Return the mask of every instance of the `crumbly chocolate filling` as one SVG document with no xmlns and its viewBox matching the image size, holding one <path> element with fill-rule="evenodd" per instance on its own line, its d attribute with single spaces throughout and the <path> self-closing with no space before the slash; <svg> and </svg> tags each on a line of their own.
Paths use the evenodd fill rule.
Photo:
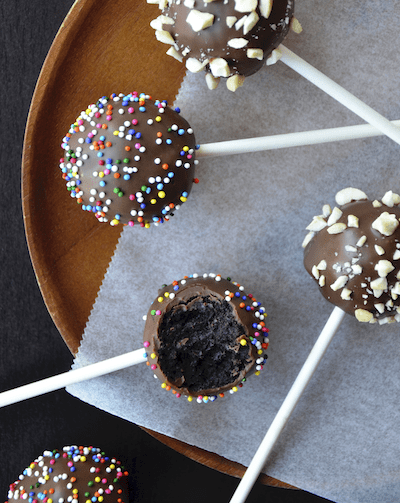
<svg viewBox="0 0 400 503">
<path fill-rule="evenodd" d="M 179 388 L 186 387 L 191 393 L 204 389 L 212 389 L 225 386 L 234 381 L 249 361 L 249 346 L 242 346 L 239 341 L 246 333 L 244 326 L 239 324 L 228 301 L 207 295 L 190 299 L 175 306 L 164 314 L 158 333 L 160 344 L 158 351 L 159 364 L 166 377 Z"/>
</svg>

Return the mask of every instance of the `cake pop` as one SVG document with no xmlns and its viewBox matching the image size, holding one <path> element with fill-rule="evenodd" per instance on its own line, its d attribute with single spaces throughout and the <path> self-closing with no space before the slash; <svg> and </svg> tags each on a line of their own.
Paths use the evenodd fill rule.
<svg viewBox="0 0 400 503">
<path fill-rule="evenodd" d="M 310 232 L 303 243 L 305 268 L 318 284 L 321 292 L 325 298 L 346 312 L 352 314 L 361 322 L 373 322 L 386 323 L 392 321 L 400 321 L 400 196 L 390 191 L 385 194 L 381 201 L 371 201 L 363 191 L 352 188 L 347 188 L 337 193 L 336 198 L 337 206 L 332 210 L 328 204 L 324 206 L 321 215 L 316 216 L 307 228 Z"/>
<path fill-rule="evenodd" d="M 100 222 L 108 222 L 114 226 L 120 224 L 132 226 L 138 224 L 143 227 L 149 227 L 151 223 L 159 224 L 169 220 L 187 199 L 194 181 L 195 163 L 195 136 L 187 121 L 179 115 L 179 109 L 170 109 L 165 101 L 154 101 L 147 95 L 134 92 L 129 94 L 113 94 L 109 97 L 103 97 L 83 111 L 71 126 L 62 143 L 65 153 L 59 164 L 70 195 L 81 205 L 82 209 L 94 213 Z"/>
<path fill-rule="evenodd" d="M 148 359 L 148 364 L 156 377 L 160 379 L 164 389 L 172 389 L 175 396 L 187 395 L 190 402 L 195 397 L 198 402 L 213 401 L 227 391 L 234 392 L 241 386 L 249 373 L 259 374 L 267 358 L 265 351 L 268 346 L 268 329 L 265 325 L 266 312 L 251 294 L 246 294 L 243 287 L 237 283 L 214 274 L 205 274 L 201 276 L 195 274 L 168 285 L 164 285 L 148 311 L 144 333 L 144 344 Z"/>
<path fill-rule="evenodd" d="M 273 51 L 285 38 L 293 21 L 294 0 L 215 0 L 200 2 L 193 0 L 174 0 L 167 2 L 163 0 L 157 2 L 162 10 L 162 14 L 150 23 L 155 30 L 156 39 L 171 46 L 166 53 L 180 61 L 185 60 L 187 69 L 194 72 L 206 71 L 206 82 L 210 89 L 216 88 L 221 77 L 226 79 L 227 88 L 234 91 L 243 84 L 245 78 L 259 70 Z M 301 29 L 296 20 L 297 30 Z"/>
<path fill-rule="evenodd" d="M 40 501 L 58 503 L 75 501 L 80 502 L 129 503 L 127 481 L 128 473 L 117 459 L 107 457 L 98 447 L 66 446 L 60 450 L 44 451 L 42 455 L 35 459 L 22 473 L 16 482 L 10 484 L 8 495 L 8 501 L 27 500 L 31 502 Z"/>
</svg>

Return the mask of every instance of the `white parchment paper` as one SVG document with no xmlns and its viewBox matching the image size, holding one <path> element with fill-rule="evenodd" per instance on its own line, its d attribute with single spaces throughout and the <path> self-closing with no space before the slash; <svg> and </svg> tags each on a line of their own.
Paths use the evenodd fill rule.
<svg viewBox="0 0 400 503">
<path fill-rule="evenodd" d="M 333 308 L 322 297 L 302 266 L 302 243 L 306 226 L 327 201 L 333 206 L 335 192 L 350 185 L 362 189 L 372 198 L 380 198 L 389 189 L 400 192 L 400 147 L 386 137 L 377 138 L 201 160 L 197 172 L 200 183 L 194 187 L 188 201 L 169 223 L 147 231 L 137 227 L 124 230 L 96 301 L 74 366 L 77 367 L 142 347 L 143 317 L 161 285 L 190 273 L 216 272 L 239 281 L 267 307 L 271 343 L 268 362 L 260 377 L 252 377 L 238 393 L 210 404 L 190 403 L 163 390 L 145 364 L 67 388 L 70 394 L 120 417 L 248 465 Z M 400 501 L 400 408 L 400 326 L 363 325 L 347 315 L 280 439 L 264 471 L 270 475 L 337 502 L 387 502 Z M 285 45 L 390 119 L 400 119 L 399 53 L 400 45 L 400 4 L 394 0 L 297 0 L 296 13 L 304 28 L 303 35 L 290 35 Z M 213 92 L 206 90 L 203 74 L 187 75 L 177 100 L 184 117 L 191 123 L 199 143 L 356 124 L 364 122 L 280 62 L 254 75 L 233 95 L 222 86 Z"/>
</svg>

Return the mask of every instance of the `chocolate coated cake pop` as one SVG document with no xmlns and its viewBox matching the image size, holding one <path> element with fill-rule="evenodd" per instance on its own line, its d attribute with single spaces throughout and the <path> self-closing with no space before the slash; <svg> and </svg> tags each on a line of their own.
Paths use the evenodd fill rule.
<svg viewBox="0 0 400 503">
<path fill-rule="evenodd" d="M 148 312 L 144 333 L 144 345 L 146 349 L 149 365 L 157 378 L 161 380 L 163 389 L 172 389 L 175 396 L 187 395 L 190 402 L 195 396 L 198 402 L 213 401 L 227 391 L 236 392 L 243 383 L 248 372 L 259 374 L 267 357 L 264 352 L 268 346 L 268 332 L 264 320 L 267 316 L 263 307 L 251 294 L 245 294 L 243 286 L 214 274 L 200 276 L 196 274 L 163 286 Z"/>
<path fill-rule="evenodd" d="M 315 217 L 307 228 L 310 232 L 303 243 L 305 267 L 319 285 L 321 292 L 325 298 L 348 313 L 355 315 L 360 322 L 385 323 L 400 320 L 400 196 L 390 191 L 385 194 L 381 201 L 368 199 L 366 194 L 358 189 L 346 188 L 336 195 L 337 206 L 332 210 L 329 205 L 324 205 L 322 214 Z"/>
<path fill-rule="evenodd" d="M 192 0 L 157 1 L 162 11 L 161 15 L 151 22 L 158 40 L 171 46 L 166 53 L 181 61 L 185 60 L 187 69 L 195 73 L 206 70 L 206 82 L 210 89 L 216 88 L 221 77 L 227 78 L 227 88 L 234 91 L 243 84 L 245 78 L 259 70 L 273 51 L 283 41 L 289 30 L 293 18 L 294 0 L 212 0 L 208 1 Z M 147 0 L 153 4 L 153 0 Z"/>
<path fill-rule="evenodd" d="M 65 154 L 59 163 L 70 194 L 85 210 L 94 213 L 99 221 L 132 226 L 136 223 L 143 227 L 166 222 L 187 199 L 194 180 L 195 162 L 195 136 L 187 121 L 162 101 L 152 101 L 149 96 L 134 92 L 127 95 L 120 94 L 102 98 L 82 112 L 70 128 L 62 143 Z"/>
<path fill-rule="evenodd" d="M 113 458 L 107 457 L 99 448 L 89 447 L 67 446 L 60 450 L 45 451 L 24 470 L 16 482 L 10 484 L 8 495 L 8 502 L 14 502 L 20 500 L 35 502 L 39 501 L 57 503 L 75 502 L 82 503 L 89 501 L 93 503 L 129 503 L 127 479 L 128 474 L 120 462 Z"/>
</svg>

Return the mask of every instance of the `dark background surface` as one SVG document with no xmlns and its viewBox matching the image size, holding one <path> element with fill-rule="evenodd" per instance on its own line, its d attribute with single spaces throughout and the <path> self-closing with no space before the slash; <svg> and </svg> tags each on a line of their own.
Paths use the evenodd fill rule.
<svg viewBox="0 0 400 503">
<path fill-rule="evenodd" d="M 0 219 L 1 225 L 0 250 L 0 392 L 68 370 L 72 362 L 72 356 L 53 323 L 45 307 L 31 264 L 24 234 L 20 187 L 23 134 L 34 87 L 48 50 L 59 27 L 72 4 L 73 0 L 0 0 L 0 81 L 2 100 L 0 127 Z M 192 502 L 228 502 L 238 483 L 238 479 L 222 474 L 190 460 L 157 441 L 135 425 L 105 413 L 72 397 L 64 389 L 41 397 L 0 409 L 0 501 L 6 501 L 8 487 L 28 464 L 44 450 L 73 444 L 98 446 L 121 459 L 130 472 L 132 491 L 131 502 Z M 326 500 L 301 491 L 273 488 L 257 484 L 248 498 L 248 502 L 318 503 Z"/>
</svg>

